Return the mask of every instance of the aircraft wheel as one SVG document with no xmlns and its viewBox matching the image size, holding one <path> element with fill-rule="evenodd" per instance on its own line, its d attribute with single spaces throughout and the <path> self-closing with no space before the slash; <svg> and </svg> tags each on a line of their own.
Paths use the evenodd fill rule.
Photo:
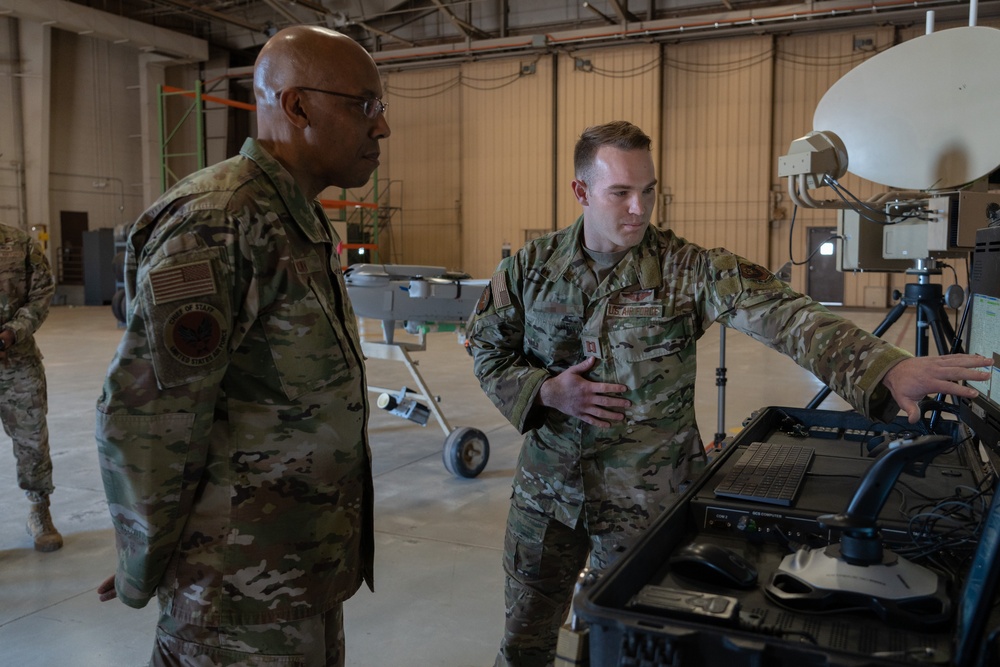
<svg viewBox="0 0 1000 667">
<path fill-rule="evenodd" d="M 454 475 L 467 478 L 473 478 L 477 476 L 485 469 L 489 456 L 489 444 L 486 435 L 478 429 L 467 427 L 462 427 L 453 430 L 446 438 L 443 450 L 443 460 L 445 468 Z"/>
</svg>

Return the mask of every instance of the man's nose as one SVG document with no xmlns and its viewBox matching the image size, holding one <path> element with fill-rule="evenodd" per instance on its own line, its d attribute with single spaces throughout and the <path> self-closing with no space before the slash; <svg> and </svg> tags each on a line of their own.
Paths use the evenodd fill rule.
<svg viewBox="0 0 1000 667">
<path fill-rule="evenodd" d="M 384 113 L 380 113 L 376 119 L 372 134 L 372 138 L 383 139 L 389 137 L 391 131 Z"/>
</svg>

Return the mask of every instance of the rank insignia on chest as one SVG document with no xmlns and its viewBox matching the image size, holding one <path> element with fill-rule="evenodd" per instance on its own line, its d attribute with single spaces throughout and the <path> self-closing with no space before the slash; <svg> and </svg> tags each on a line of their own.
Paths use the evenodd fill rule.
<svg viewBox="0 0 1000 667">
<path fill-rule="evenodd" d="M 581 338 L 583 355 L 586 357 L 602 358 L 600 342 L 597 337 L 589 336 L 582 336 Z"/>
</svg>

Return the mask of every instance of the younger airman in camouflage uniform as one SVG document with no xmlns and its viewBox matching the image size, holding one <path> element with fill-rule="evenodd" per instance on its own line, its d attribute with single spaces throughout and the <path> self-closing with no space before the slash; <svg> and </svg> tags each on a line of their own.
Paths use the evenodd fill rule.
<svg viewBox="0 0 1000 667">
<path fill-rule="evenodd" d="M 247 139 L 238 156 L 187 177 L 162 197 L 133 225 L 126 252 L 127 328 L 98 401 L 97 434 L 104 484 L 117 539 L 118 574 L 99 588 L 103 600 L 116 596 L 130 606 L 142 607 L 156 594 L 161 610 L 151 665 L 343 665 L 343 604 L 365 580 L 372 587 L 373 527 L 371 458 L 365 430 L 369 409 L 359 334 L 335 249 L 340 241 L 315 198 L 326 185 L 363 186 L 377 163 L 380 139 L 388 136 L 377 69 L 358 43 L 327 29 L 295 27 L 280 31 L 262 50 L 254 73 L 260 140 Z M 343 91 L 348 97 L 312 93 L 306 89 Z"/>
<path fill-rule="evenodd" d="M 26 527 L 36 550 L 46 552 L 57 550 L 63 546 L 62 537 L 53 525 L 49 509 L 49 495 L 54 491 L 47 424 L 47 389 L 42 356 L 32 336 L 46 318 L 55 287 L 49 263 L 42 249 L 26 232 L 0 223 L 0 412 L 5 432 L 11 437 L 17 465 L 18 482 L 31 504 Z"/>
<path fill-rule="evenodd" d="M 515 475 L 504 549 L 506 629 L 496 665 L 551 665 L 559 626 L 566 617 L 576 577 L 590 556 L 590 567 L 603 570 L 666 508 L 706 458 L 695 419 L 696 342 L 714 321 L 739 330 L 786 354 L 825 381 L 856 408 L 877 418 L 894 417 L 902 404 L 913 417 L 913 397 L 939 390 L 935 383 L 904 392 L 889 384 L 888 374 L 918 361 L 792 290 L 761 267 L 722 249 L 706 250 L 649 225 L 656 184 L 648 137 L 632 124 L 618 122 L 587 129 L 577 146 L 575 193 L 585 215 L 570 228 L 531 242 L 500 264 L 469 325 L 476 372 L 485 392 L 518 430 L 526 434 Z M 940 375 L 978 377 L 975 371 L 949 368 Z M 956 363 L 969 367 L 986 363 L 981 357 L 957 359 Z"/>
</svg>

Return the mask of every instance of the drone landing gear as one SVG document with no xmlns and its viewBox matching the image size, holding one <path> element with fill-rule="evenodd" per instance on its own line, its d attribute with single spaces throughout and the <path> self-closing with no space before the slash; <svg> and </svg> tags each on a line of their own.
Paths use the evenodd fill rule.
<svg viewBox="0 0 1000 667">
<path fill-rule="evenodd" d="M 468 427 L 452 429 L 438 406 L 439 398 L 432 395 L 409 352 L 426 350 L 426 336 L 421 332 L 418 343 L 402 342 L 381 342 L 362 341 L 362 352 L 369 358 L 402 362 L 411 374 L 418 392 L 414 392 L 404 387 L 400 392 L 369 385 L 368 391 L 379 395 L 376 405 L 398 416 L 404 417 L 421 425 L 426 425 L 429 415 L 433 415 L 445 434 L 442 456 L 445 468 L 454 475 L 466 478 L 476 477 L 485 469 L 489 456 L 489 445 L 487 436 L 480 430 Z"/>
<path fill-rule="evenodd" d="M 450 432 L 446 438 L 442 454 L 445 467 L 448 471 L 457 476 L 471 478 L 478 476 L 483 470 L 488 462 L 489 452 L 488 440 L 483 432 L 477 429 L 469 427 L 461 427 Z"/>
</svg>

